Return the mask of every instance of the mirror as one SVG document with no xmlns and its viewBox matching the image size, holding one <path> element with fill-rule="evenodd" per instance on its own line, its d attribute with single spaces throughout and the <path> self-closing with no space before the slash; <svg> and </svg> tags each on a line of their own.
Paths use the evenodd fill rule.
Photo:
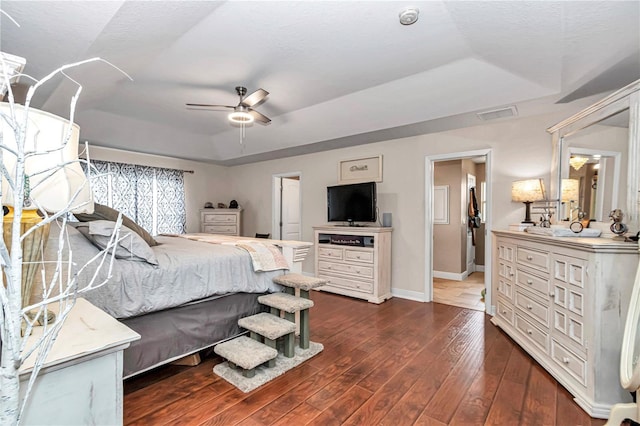
<svg viewBox="0 0 640 426">
<path fill-rule="evenodd" d="M 625 187 L 620 185 L 621 176 L 626 176 L 626 165 L 622 165 L 622 158 L 628 157 L 628 126 L 629 109 L 625 110 L 564 138 L 561 166 L 561 209 L 558 216 L 560 220 L 575 221 L 579 218 L 608 223 L 610 212 L 617 207 L 624 210 L 626 201 Z"/>
<path fill-rule="evenodd" d="M 609 214 L 615 208 L 621 209 L 625 215 L 624 222 L 629 226 L 629 234 L 634 235 L 640 228 L 640 134 L 639 128 L 640 123 L 640 79 L 547 130 L 552 136 L 554 154 L 551 174 L 550 197 L 556 204 L 556 223 L 560 220 L 576 220 L 581 211 L 584 218 L 603 223 L 608 227 L 610 223 Z"/>
</svg>

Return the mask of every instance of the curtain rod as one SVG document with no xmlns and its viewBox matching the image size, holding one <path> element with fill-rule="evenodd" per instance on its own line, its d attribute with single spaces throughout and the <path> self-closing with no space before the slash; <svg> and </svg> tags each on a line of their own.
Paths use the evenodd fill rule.
<svg viewBox="0 0 640 426">
<path fill-rule="evenodd" d="M 188 170 L 175 168 L 145 165 L 132 163 L 126 163 L 117 161 L 99 160 L 100 159 L 93 160 L 92 158 L 91 162 L 95 161 L 99 161 L 103 162 L 112 163 L 126 164 L 135 166 L 144 167 L 150 167 L 179 171 L 185 173 L 191 174 L 195 174 L 195 170 Z M 80 156 L 80 158 L 86 159 L 86 156 Z"/>
</svg>

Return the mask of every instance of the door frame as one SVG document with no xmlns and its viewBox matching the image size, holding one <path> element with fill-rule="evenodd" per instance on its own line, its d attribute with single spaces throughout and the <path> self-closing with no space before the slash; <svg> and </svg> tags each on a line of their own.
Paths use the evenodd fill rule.
<svg viewBox="0 0 640 426">
<path fill-rule="evenodd" d="M 302 238 L 302 224 L 303 220 L 302 215 L 302 172 L 298 171 L 293 172 L 288 172 L 273 174 L 272 177 L 272 227 L 271 234 L 273 239 L 281 239 L 280 231 L 281 204 L 280 202 L 280 187 L 276 184 L 283 178 L 297 177 L 300 182 L 299 197 L 300 225 L 300 235 Z M 280 238 L 276 238 L 278 235 Z"/>
<path fill-rule="evenodd" d="M 491 210 L 492 190 L 492 149 L 475 150 L 425 156 L 425 229 L 425 268 L 424 301 L 430 303 L 433 299 L 433 200 L 434 176 L 434 162 L 441 161 L 463 159 L 480 156 L 486 156 L 485 171 L 486 193 L 485 239 L 485 311 L 490 315 L 495 315 L 495 308 L 492 303 L 492 249 L 491 226 L 492 218 Z"/>
</svg>

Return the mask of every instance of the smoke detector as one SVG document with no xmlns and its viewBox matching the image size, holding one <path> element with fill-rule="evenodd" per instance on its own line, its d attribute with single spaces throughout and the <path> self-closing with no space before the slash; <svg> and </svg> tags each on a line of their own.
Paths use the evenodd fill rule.
<svg viewBox="0 0 640 426">
<path fill-rule="evenodd" d="M 399 20 L 402 25 L 410 25 L 415 23 L 418 19 L 419 13 L 419 9 L 411 7 L 403 10 L 399 13 Z"/>
</svg>

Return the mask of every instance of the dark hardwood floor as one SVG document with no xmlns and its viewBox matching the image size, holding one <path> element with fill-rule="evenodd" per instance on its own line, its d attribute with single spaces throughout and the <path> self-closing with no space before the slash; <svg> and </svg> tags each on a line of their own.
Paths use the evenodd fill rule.
<svg viewBox="0 0 640 426">
<path fill-rule="evenodd" d="M 315 291 L 311 296 L 316 305 L 311 311 L 311 339 L 324 344 L 325 350 L 319 355 L 251 393 L 245 394 L 212 373 L 212 366 L 222 361 L 217 357 L 209 357 L 196 367 L 167 366 L 125 381 L 124 422 L 128 425 L 339 425 L 523 425 L 603 425 L 605 421 L 591 418 L 572 400 L 572 396 L 530 357 L 490 322 L 485 313 L 436 303 L 421 303 L 394 298 L 380 305 Z"/>
</svg>

